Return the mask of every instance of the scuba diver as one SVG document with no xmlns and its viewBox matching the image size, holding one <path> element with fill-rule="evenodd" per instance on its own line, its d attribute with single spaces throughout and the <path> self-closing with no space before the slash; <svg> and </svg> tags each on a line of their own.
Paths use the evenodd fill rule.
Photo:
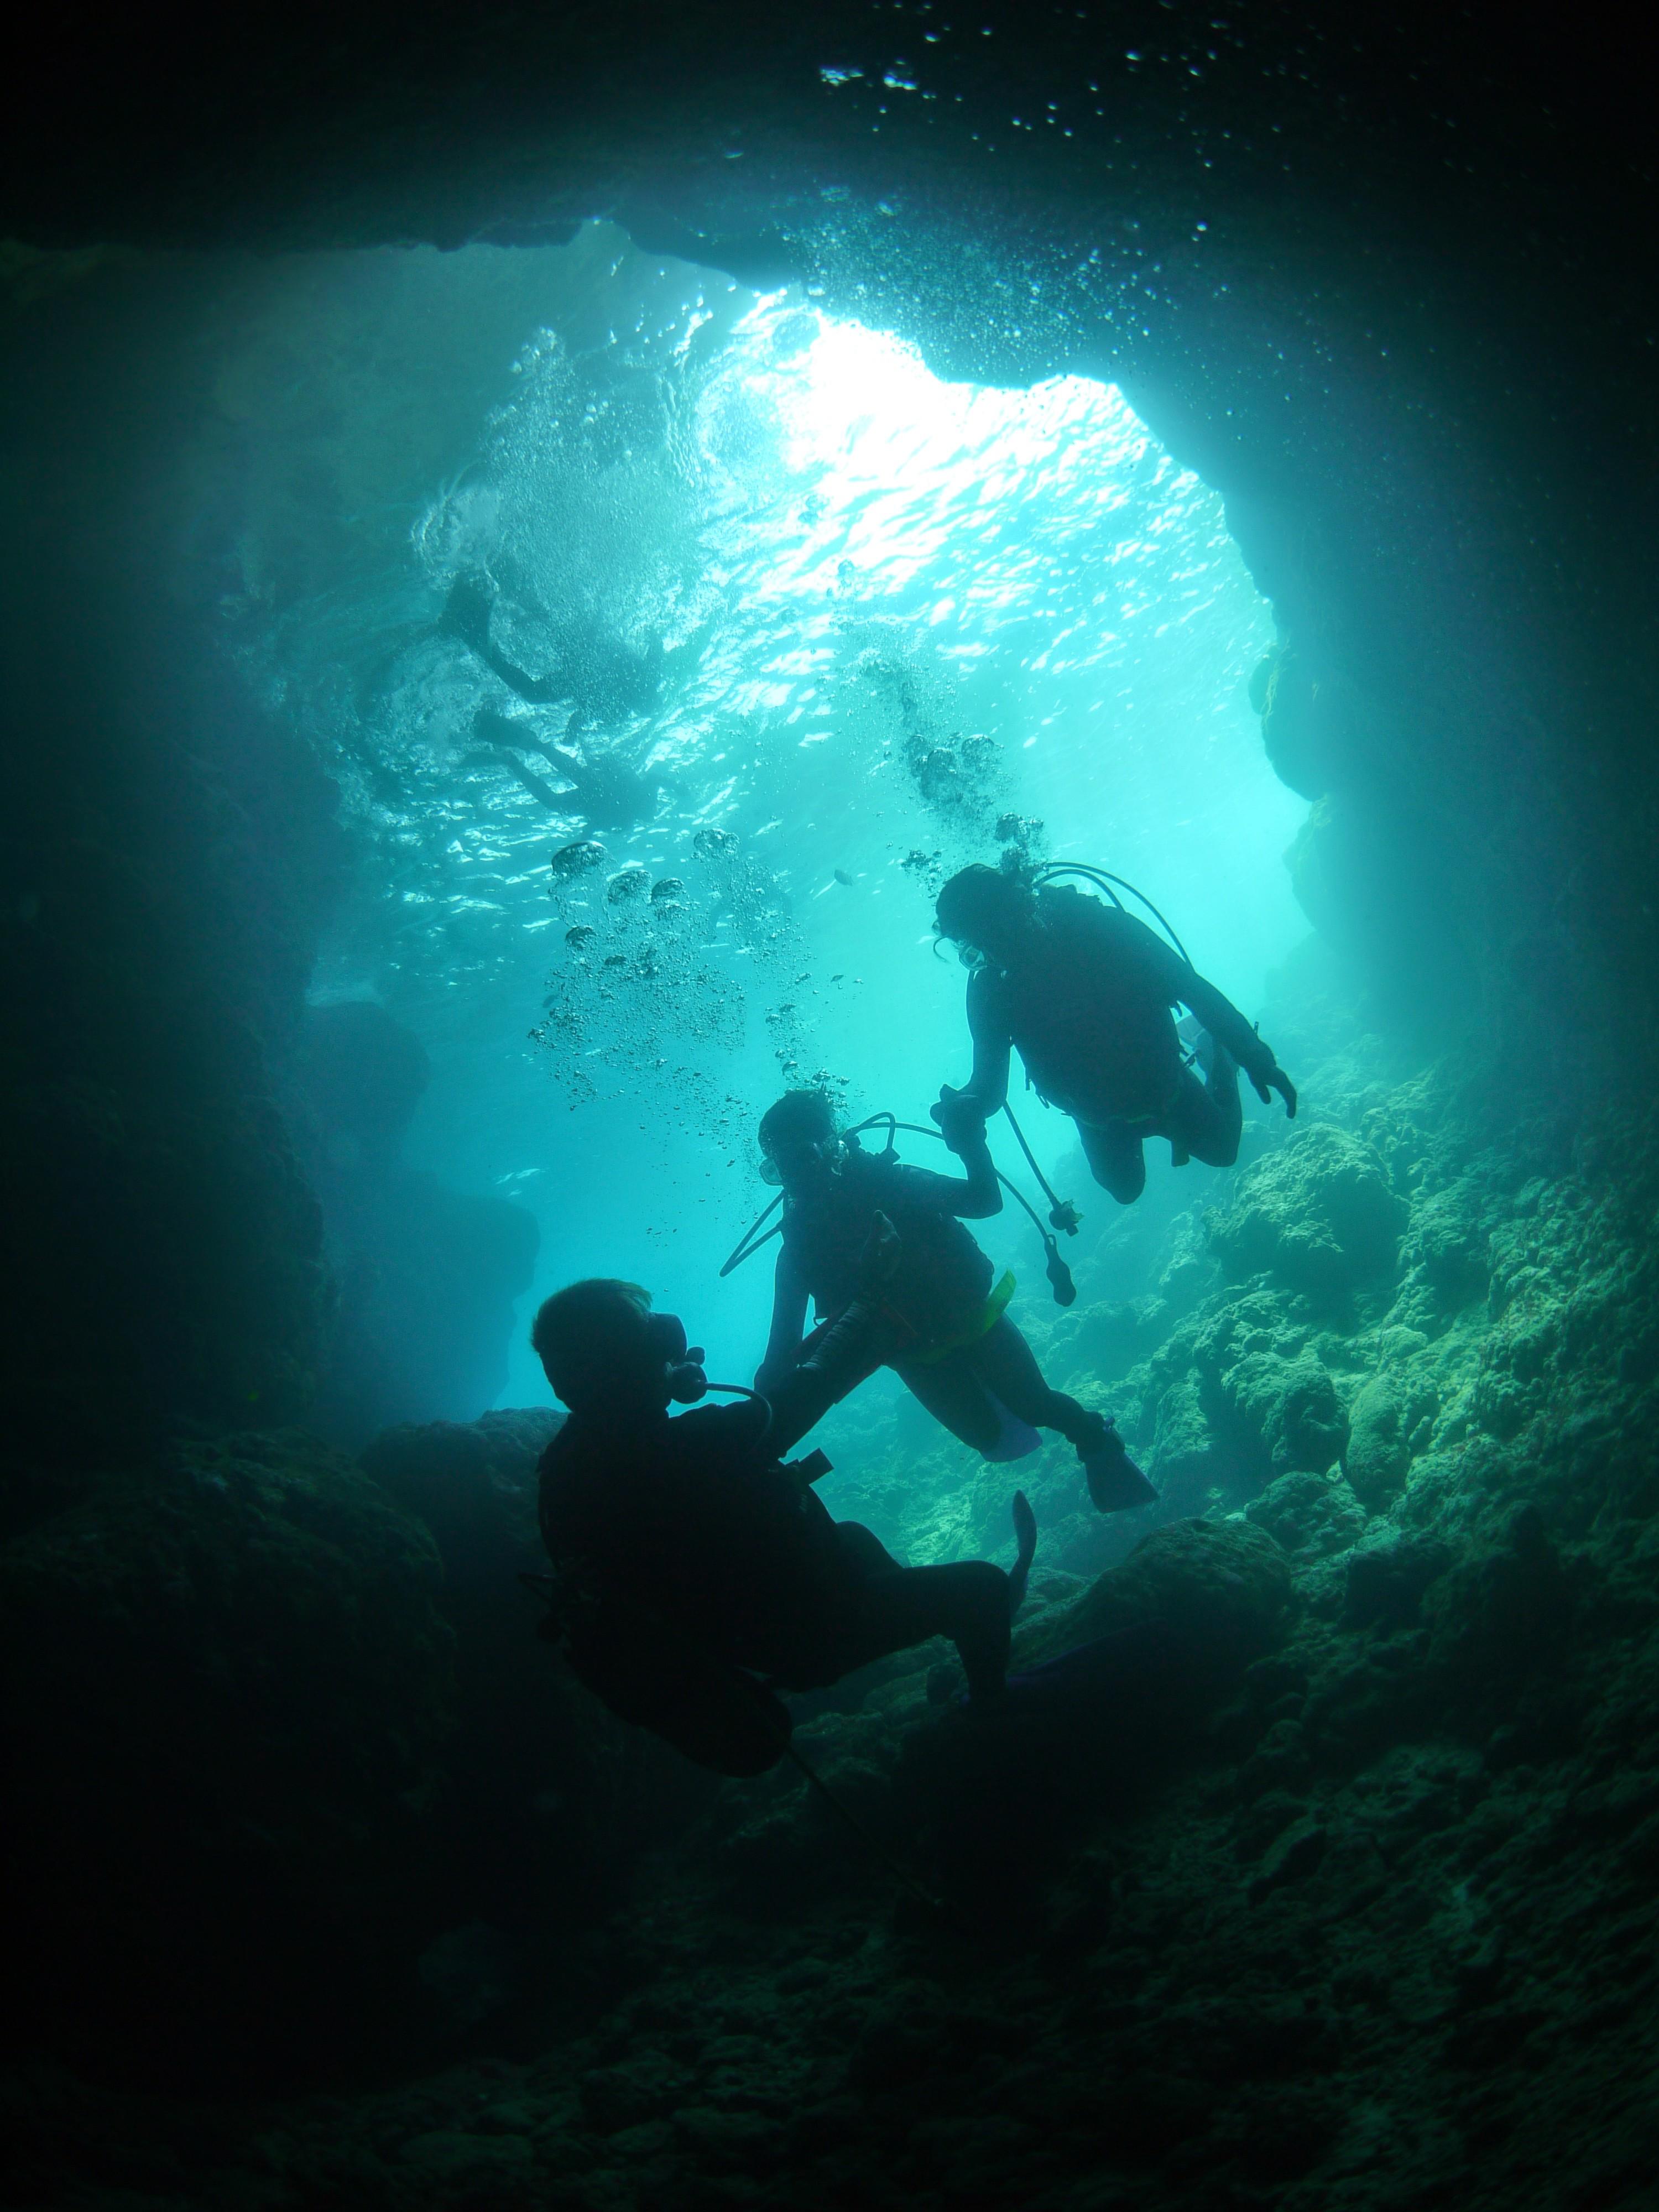
<svg viewBox="0 0 1659 2212">
<path fill-rule="evenodd" d="M 594 623 L 566 623 L 555 629 L 556 659 L 548 675 L 535 678 L 506 658 L 489 636 L 494 599 L 474 577 L 463 574 L 453 584 L 438 627 L 464 642 L 520 699 L 534 705 L 570 704 L 573 711 L 568 733 L 651 714 L 658 708 L 666 656 L 659 639 L 644 653 L 637 653 Z"/>
<path fill-rule="evenodd" d="M 564 815 L 579 812 L 589 828 L 619 830 L 651 819 L 656 811 L 659 793 L 672 785 L 637 773 L 615 752 L 599 754 L 591 763 L 536 736 L 525 719 L 510 719 L 484 707 L 474 716 L 473 736 L 526 789 L 553 812 Z M 528 769 L 520 754 L 524 745 L 532 744 L 554 765 L 562 782 L 575 793 L 576 805 Z"/>
<path fill-rule="evenodd" d="M 796 1370 L 809 1296 L 831 1330 L 858 1298 L 860 1255 L 874 1219 L 890 1218 L 900 1237 L 901 1256 L 880 1300 L 885 1334 L 871 1336 L 869 1365 L 890 1364 L 915 1398 L 957 1438 L 994 1462 L 1018 1458 L 1036 1447 L 1036 1428 L 1055 1429 L 1076 1447 L 1093 1503 L 1103 1513 L 1147 1504 L 1158 1494 L 1131 1460 L 1111 1420 L 1047 1384 L 1027 1342 L 1005 1310 L 1015 1285 L 1011 1273 L 994 1285 L 994 1266 L 962 1222 L 997 1214 L 1003 1202 L 981 1114 L 974 1104 L 947 1099 L 933 1110 L 945 1142 L 968 1170 L 962 1181 L 901 1164 L 890 1151 L 875 1155 L 837 1137 L 830 1102 L 821 1090 L 787 1092 L 761 1119 L 762 1151 L 785 1196 L 770 1334 L 755 1387 L 770 1395 Z"/>
<path fill-rule="evenodd" d="M 871 1351 L 887 1332 L 880 1299 L 900 1261 L 894 1229 L 877 1223 L 857 1260 L 855 1294 L 838 1322 L 769 1400 L 741 1391 L 744 1402 L 670 1417 L 671 1404 L 695 1404 L 711 1387 L 678 1318 L 653 1313 L 641 1286 L 609 1279 L 579 1281 L 547 1299 L 536 1316 L 532 1340 L 569 1417 L 542 1455 L 538 1522 L 557 1576 L 545 1635 L 564 1638 L 574 1671 L 619 1717 L 649 1729 L 697 1762 L 732 1776 L 763 1772 L 789 1750 L 790 1717 L 771 1686 L 799 1690 L 826 1686 L 872 1661 L 942 1635 L 956 1642 L 974 1703 L 997 1698 L 1005 1682 L 1012 1616 L 1022 1599 L 1036 1544 L 1036 1520 L 1022 1494 L 1013 1501 L 1018 1557 L 1012 1574 L 982 1560 L 902 1568 L 866 1527 L 834 1522 L 811 1486 L 829 1467 L 821 1452 L 787 1467 L 781 1457 L 874 1363 Z"/>
<path fill-rule="evenodd" d="M 556 658 L 548 675 L 534 678 L 509 660 L 490 639 L 493 599 L 476 579 L 463 574 L 452 586 L 438 628 L 460 640 L 518 698 L 532 706 L 570 706 L 565 736 L 656 713 L 667 660 L 659 640 L 641 655 L 593 624 L 566 626 L 556 632 Z M 510 720 L 486 708 L 477 717 L 474 733 L 527 789 L 556 811 L 564 811 L 557 796 L 518 758 L 518 750 L 528 744 L 545 756 L 576 794 L 580 811 L 594 828 L 620 830 L 652 818 L 660 790 L 674 788 L 668 778 L 651 775 L 648 760 L 637 768 L 614 748 L 586 760 L 538 736 L 527 720 Z"/>
<path fill-rule="evenodd" d="M 1017 1048 L 1038 1096 L 1073 1119 L 1093 1177 L 1124 1206 L 1138 1199 L 1146 1184 L 1145 1139 L 1167 1138 L 1176 1166 L 1193 1158 L 1214 1166 L 1235 1163 L 1243 1128 L 1237 1073 L 1241 1066 L 1265 1104 L 1276 1091 L 1294 1118 L 1297 1094 L 1270 1049 L 1229 1000 L 1149 927 L 1122 908 L 1028 876 L 975 863 L 945 881 L 938 896 L 935 927 L 972 965 L 966 1006 L 975 1054 L 967 1088 L 942 1087 L 940 1107 L 984 1119 L 1006 1104 L 1011 1048 Z M 1203 1027 L 1196 1054 L 1204 1081 L 1185 1066 L 1171 1006 L 1184 1004 Z"/>
</svg>

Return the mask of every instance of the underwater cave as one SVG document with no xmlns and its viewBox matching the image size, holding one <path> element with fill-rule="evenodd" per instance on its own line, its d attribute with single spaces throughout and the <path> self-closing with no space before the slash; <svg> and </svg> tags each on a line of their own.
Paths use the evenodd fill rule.
<svg viewBox="0 0 1659 2212">
<path fill-rule="evenodd" d="M 1659 1706 L 1659 1133 L 1652 1120 L 1654 269 L 1637 74 L 1526 13 L 932 5 L 622 5 L 420 10 L 207 28 L 166 59 L 132 22 L 47 29 L 3 179 L 6 1152 L 13 1296 L 0 1526 L 0 1723 L 8 1780 L 4 2201 L 66 2208 L 1026 2208 L 1645 2206 L 1658 2138 Z M 770 1366 L 777 1166 L 757 1125 L 780 1092 L 819 1091 L 852 1146 L 936 1170 L 997 964 L 935 924 L 944 886 L 976 863 L 1053 915 L 1119 901 L 1254 1054 L 1224 1165 L 1145 1114 L 1146 1182 L 1111 1194 L 1098 1135 L 1028 1054 L 987 1133 L 1007 1200 L 977 1207 L 983 1315 L 916 1358 L 883 1341 L 811 1429 L 817 1510 L 904 1571 L 1008 1559 L 1016 1489 L 1037 1524 L 1003 1694 L 929 1630 L 783 1686 L 788 1751 L 716 1773 L 594 1693 L 566 1561 L 550 1584 L 537 1493 L 564 1417 L 530 1332 L 544 1298 L 582 1277 L 638 1282 L 687 1328 L 669 1358 L 746 1388 Z M 1122 1510 L 1051 1413 L 955 1422 L 930 1375 L 1013 1329 L 1083 1421 L 1108 1417 L 1146 1481 Z M 1215 1015 L 1172 1035 L 1193 1093 L 1226 1094 Z"/>
</svg>

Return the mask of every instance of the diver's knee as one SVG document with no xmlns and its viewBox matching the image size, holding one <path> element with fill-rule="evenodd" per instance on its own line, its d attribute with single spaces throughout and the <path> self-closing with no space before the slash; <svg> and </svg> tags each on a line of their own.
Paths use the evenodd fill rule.
<svg viewBox="0 0 1659 2212">
<path fill-rule="evenodd" d="M 1009 1577 L 1004 1569 L 989 1561 L 974 1560 L 960 1562 L 961 1588 L 966 1607 L 975 1614 L 998 1620 L 1006 1617 L 1009 1593 Z"/>
<path fill-rule="evenodd" d="M 1133 1204 L 1143 1193 L 1146 1182 L 1146 1170 L 1144 1156 L 1135 1161 L 1132 1168 L 1115 1167 L 1106 1172 L 1096 1169 L 1095 1178 L 1120 1205 Z"/>
</svg>

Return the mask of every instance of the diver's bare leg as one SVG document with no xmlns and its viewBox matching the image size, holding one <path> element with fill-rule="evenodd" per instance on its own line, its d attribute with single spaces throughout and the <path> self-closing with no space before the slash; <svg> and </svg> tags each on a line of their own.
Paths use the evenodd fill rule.
<svg viewBox="0 0 1659 2212">
<path fill-rule="evenodd" d="M 956 1644 L 973 1695 L 977 1700 L 1000 1692 L 1008 1661 L 1011 1622 L 1010 1577 L 989 1562 L 972 1560 L 873 1575 L 856 1589 L 848 1609 L 849 1637 L 839 1657 L 842 1673 L 943 1634 Z"/>
<path fill-rule="evenodd" d="M 1048 1386 L 1027 1342 L 1006 1316 L 973 1349 L 981 1382 L 1012 1412 L 1032 1425 L 1058 1430 L 1077 1449 L 1092 1502 L 1103 1512 L 1149 1503 L 1157 1494 L 1131 1459 L 1111 1418 L 1084 1407 L 1078 1401 Z"/>
<path fill-rule="evenodd" d="M 1005 1313 L 971 1350 L 974 1367 L 981 1381 L 1015 1416 L 1033 1426 L 1055 1430 L 1085 1455 L 1100 1447 L 1109 1427 L 1103 1415 L 1091 1412 L 1073 1397 L 1049 1387 L 1026 1340 Z"/>
<path fill-rule="evenodd" d="M 1201 1085 L 1189 1069 L 1183 1069 L 1173 1108 L 1160 1123 L 1158 1132 L 1204 1164 L 1221 1167 L 1237 1163 L 1243 1124 L 1237 1064 L 1217 1044 L 1207 1080 Z"/>
<path fill-rule="evenodd" d="M 1093 1179 L 1121 1204 L 1127 1205 L 1138 1199 L 1145 1188 L 1146 1167 L 1140 1133 L 1121 1121 L 1092 1125 L 1079 1121 L 1075 1124 Z"/>
<path fill-rule="evenodd" d="M 995 1447 L 1003 1426 L 987 1396 L 969 1353 L 978 1347 L 967 1347 L 932 1364 L 892 1363 L 903 1382 L 918 1401 L 958 1440 L 984 1455 Z"/>
</svg>

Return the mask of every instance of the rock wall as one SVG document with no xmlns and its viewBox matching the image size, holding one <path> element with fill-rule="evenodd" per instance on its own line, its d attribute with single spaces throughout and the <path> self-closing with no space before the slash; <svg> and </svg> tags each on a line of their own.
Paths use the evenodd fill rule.
<svg viewBox="0 0 1659 2212">
<path fill-rule="evenodd" d="M 318 1215 L 275 1103 L 275 1069 L 291 1036 L 338 861 L 331 791 L 297 736 L 264 710 L 229 668 L 199 650 L 202 613 L 171 595 L 183 520 L 160 461 L 199 380 L 200 274 L 151 264 L 58 267 L 39 298 L 17 271 L 0 307 L 9 340 L 0 576 L 7 611 L 0 651 L 9 781 L 5 821 L 3 1140 L 7 1278 L 18 1305 L 4 1347 L 8 1464 L 106 1465 L 142 1452 L 179 1419 L 281 1422 L 305 1406 L 314 1383 L 324 1288 Z"/>
<path fill-rule="evenodd" d="M 515 1300 L 530 1285 L 540 1235 L 527 1210 L 496 1195 L 459 1193 L 401 1158 L 405 1127 L 428 1081 L 429 1066 L 418 1039 L 374 1001 L 349 1000 L 307 1009 L 286 1100 L 301 1157 L 323 1212 L 325 1252 L 335 1289 L 311 1417 L 331 1439 L 356 1447 L 395 1422 L 464 1419 L 496 1398 L 506 1381 Z"/>
</svg>

